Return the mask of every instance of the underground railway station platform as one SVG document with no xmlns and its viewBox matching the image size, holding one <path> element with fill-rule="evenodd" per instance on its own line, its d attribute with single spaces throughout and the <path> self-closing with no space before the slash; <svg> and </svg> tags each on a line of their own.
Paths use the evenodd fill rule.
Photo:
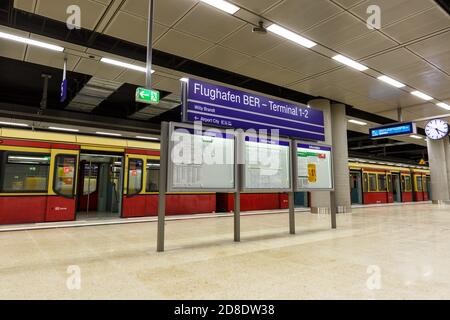
<svg viewBox="0 0 450 320">
<path fill-rule="evenodd" d="M 325 311 L 328 300 L 450 300 L 450 1 L 441 0 L 0 0 L 0 300 L 53 300 L 146 300 L 142 306 L 162 313 L 160 319 L 270 318 L 284 319 L 288 313 L 315 299 Z"/>
</svg>

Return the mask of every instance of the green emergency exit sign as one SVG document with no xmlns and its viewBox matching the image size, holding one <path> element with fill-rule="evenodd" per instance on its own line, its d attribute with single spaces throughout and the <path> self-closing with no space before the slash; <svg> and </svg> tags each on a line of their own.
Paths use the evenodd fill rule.
<svg viewBox="0 0 450 320">
<path fill-rule="evenodd" d="M 152 104 L 158 104 L 160 101 L 160 93 L 159 91 L 142 88 L 137 88 L 136 91 L 136 102 Z"/>
</svg>

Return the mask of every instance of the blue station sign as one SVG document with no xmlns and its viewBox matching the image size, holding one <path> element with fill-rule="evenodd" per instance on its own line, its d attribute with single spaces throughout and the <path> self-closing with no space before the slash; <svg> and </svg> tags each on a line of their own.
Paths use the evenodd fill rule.
<svg viewBox="0 0 450 320">
<path fill-rule="evenodd" d="M 405 123 L 399 123 L 391 125 L 373 128 L 370 129 L 370 137 L 373 139 L 389 137 L 394 136 L 408 135 L 412 134 L 416 134 L 417 132 L 416 124 L 413 122 L 407 122 Z"/>
<path fill-rule="evenodd" d="M 193 79 L 189 79 L 183 86 L 183 122 L 194 122 L 199 121 L 206 125 L 248 130 L 253 129 L 258 130 L 265 129 L 269 131 L 273 129 L 278 129 L 280 135 L 301 139 L 325 141 L 324 117 L 323 112 L 300 104 L 294 104 L 247 92 L 205 82 Z"/>
</svg>

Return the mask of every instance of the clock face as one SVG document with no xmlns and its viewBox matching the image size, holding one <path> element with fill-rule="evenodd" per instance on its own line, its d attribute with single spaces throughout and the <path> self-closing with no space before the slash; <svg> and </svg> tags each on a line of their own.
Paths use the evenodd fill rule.
<svg viewBox="0 0 450 320">
<path fill-rule="evenodd" d="M 435 140 L 441 139 L 445 137 L 449 134 L 449 124 L 443 120 L 441 119 L 434 119 L 427 123 L 426 128 L 425 126 L 425 131 L 428 138 Z"/>
</svg>

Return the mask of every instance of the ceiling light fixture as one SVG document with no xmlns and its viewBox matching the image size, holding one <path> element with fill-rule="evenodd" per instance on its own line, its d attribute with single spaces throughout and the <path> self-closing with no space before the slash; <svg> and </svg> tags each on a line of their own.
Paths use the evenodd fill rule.
<svg viewBox="0 0 450 320">
<path fill-rule="evenodd" d="M 417 139 L 419 140 L 420 138 L 420 140 L 424 139 L 420 136 L 416 135 L 410 135 L 410 138 Z"/>
<path fill-rule="evenodd" d="M 367 124 L 366 122 L 360 121 L 354 119 L 350 119 L 349 121 L 348 119 L 348 122 L 359 125 L 364 126 L 368 125 Z"/>
<path fill-rule="evenodd" d="M 112 136 L 122 136 L 122 135 L 117 133 L 101 132 L 97 132 L 95 133 L 99 135 Z"/>
<path fill-rule="evenodd" d="M 333 56 L 335 57 L 331 58 L 346 65 L 350 67 L 359 71 L 363 71 L 368 70 L 368 67 L 365 66 L 351 59 L 346 57 L 339 54 L 340 55 Z"/>
<path fill-rule="evenodd" d="M 273 24 L 268 27 L 267 26 L 267 30 L 280 36 L 303 46 L 307 48 L 311 48 L 317 45 L 316 43 L 299 35 L 280 26 L 276 24 Z"/>
<path fill-rule="evenodd" d="M 0 125 L 18 126 L 19 127 L 26 127 L 30 126 L 28 124 L 20 123 L 10 122 L 0 121 Z"/>
<path fill-rule="evenodd" d="M 426 94 L 419 91 L 414 91 L 412 92 L 411 93 L 411 94 L 420 98 L 426 101 L 427 101 L 434 99 L 430 96 L 426 95 Z"/>
<path fill-rule="evenodd" d="M 202 2 L 212 6 L 223 11 L 233 15 L 234 14 L 241 9 L 237 6 L 226 1 L 222 0 L 199 0 Z"/>
<path fill-rule="evenodd" d="M 405 87 L 405 84 L 402 83 L 387 76 L 383 75 L 379 77 L 378 76 L 378 80 L 382 81 L 393 86 L 397 88 L 400 88 Z"/>
<path fill-rule="evenodd" d="M 150 140 L 154 141 L 158 141 L 161 139 L 154 137 L 138 136 L 136 136 L 137 139 Z"/>
<path fill-rule="evenodd" d="M 47 43 L 41 41 L 33 40 L 29 38 L 22 37 L 2 32 L 0 32 L 0 38 L 6 39 L 22 43 L 47 49 L 60 52 L 64 51 L 63 47 Z"/>
<path fill-rule="evenodd" d="M 79 130 L 77 129 L 66 128 L 56 127 L 48 127 L 48 129 L 58 131 L 76 132 L 79 132 Z"/>
<path fill-rule="evenodd" d="M 438 106 L 444 109 L 449 110 L 450 110 L 450 105 L 447 104 L 442 102 L 440 102 L 436 104 Z"/>
<path fill-rule="evenodd" d="M 179 79 L 181 80 L 179 81 L 187 83 L 189 80 L 188 78 L 184 77 Z"/>
<path fill-rule="evenodd" d="M 117 66 L 138 71 L 145 73 L 147 72 L 147 68 L 141 66 L 135 65 L 112 59 L 103 57 L 102 59 L 101 57 L 101 62 Z M 156 70 L 151 70 L 152 75 L 155 71 Z"/>
</svg>

